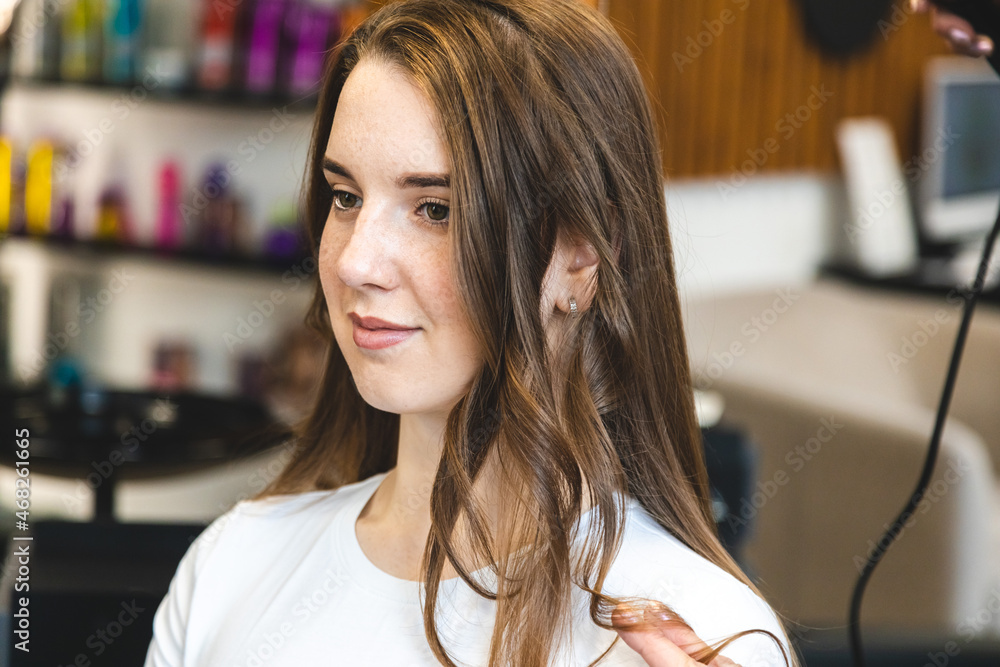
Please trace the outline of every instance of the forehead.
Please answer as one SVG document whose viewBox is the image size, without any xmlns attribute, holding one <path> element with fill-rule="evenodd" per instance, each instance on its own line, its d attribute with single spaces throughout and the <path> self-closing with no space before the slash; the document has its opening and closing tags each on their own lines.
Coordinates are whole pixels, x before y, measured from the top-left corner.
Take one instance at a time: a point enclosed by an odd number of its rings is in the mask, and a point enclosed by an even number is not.
<svg viewBox="0 0 1000 667">
<path fill-rule="evenodd" d="M 354 69 L 345 82 L 333 121 L 326 154 L 338 160 L 352 162 L 355 168 L 381 166 L 403 170 L 424 169 L 447 171 L 448 159 L 435 110 L 424 94 L 408 76 L 396 68 L 377 61 L 363 60 Z"/>
</svg>

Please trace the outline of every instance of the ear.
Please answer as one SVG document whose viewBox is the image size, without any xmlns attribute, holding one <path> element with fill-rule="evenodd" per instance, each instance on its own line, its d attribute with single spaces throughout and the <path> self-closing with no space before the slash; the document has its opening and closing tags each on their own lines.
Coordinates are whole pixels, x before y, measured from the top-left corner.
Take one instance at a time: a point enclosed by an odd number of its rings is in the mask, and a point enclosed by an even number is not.
<svg viewBox="0 0 1000 667">
<path fill-rule="evenodd" d="M 596 288 L 596 275 L 599 263 L 599 257 L 591 244 L 583 239 L 570 237 L 563 229 L 559 228 L 552 258 L 543 282 L 542 309 L 543 322 L 556 310 L 568 315 L 570 311 L 569 298 L 574 297 L 579 313 L 590 307 Z"/>
</svg>

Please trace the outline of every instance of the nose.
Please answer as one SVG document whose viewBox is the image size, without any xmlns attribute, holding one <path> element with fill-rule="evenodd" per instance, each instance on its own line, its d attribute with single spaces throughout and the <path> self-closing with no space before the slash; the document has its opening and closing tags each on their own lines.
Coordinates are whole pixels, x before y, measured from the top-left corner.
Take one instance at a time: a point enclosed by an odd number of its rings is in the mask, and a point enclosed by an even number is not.
<svg viewBox="0 0 1000 667">
<path fill-rule="evenodd" d="M 392 228 L 386 211 L 364 200 L 353 223 L 341 223 L 331 220 L 328 224 L 342 224 L 344 237 L 341 242 L 340 253 L 336 260 L 337 275 L 345 285 L 357 289 L 367 286 L 373 286 L 385 289 L 391 289 L 395 278 L 392 265 Z"/>
</svg>

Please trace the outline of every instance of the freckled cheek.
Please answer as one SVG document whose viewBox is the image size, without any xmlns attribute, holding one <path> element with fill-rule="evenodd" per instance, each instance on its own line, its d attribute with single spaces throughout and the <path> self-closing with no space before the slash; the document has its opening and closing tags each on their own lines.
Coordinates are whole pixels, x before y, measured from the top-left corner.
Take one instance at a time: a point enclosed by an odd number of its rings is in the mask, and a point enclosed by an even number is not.
<svg viewBox="0 0 1000 667">
<path fill-rule="evenodd" d="M 343 250 L 345 239 L 338 238 L 333 234 L 325 230 L 321 239 L 318 256 L 318 273 L 323 292 L 330 310 L 335 312 L 340 305 L 337 299 L 340 290 L 343 286 L 338 274 L 338 262 Z"/>
<path fill-rule="evenodd" d="M 423 299 L 430 319 L 438 332 L 447 334 L 437 339 L 451 354 L 475 355 L 478 344 L 473 334 L 462 304 L 459 292 L 446 271 L 438 271 L 425 274 L 424 281 Z"/>
</svg>

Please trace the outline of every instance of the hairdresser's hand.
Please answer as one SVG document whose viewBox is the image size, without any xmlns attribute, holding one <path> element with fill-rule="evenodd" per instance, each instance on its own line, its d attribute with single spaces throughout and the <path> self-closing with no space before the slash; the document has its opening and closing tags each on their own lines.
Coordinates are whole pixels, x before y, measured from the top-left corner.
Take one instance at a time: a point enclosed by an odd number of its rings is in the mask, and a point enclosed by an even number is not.
<svg viewBox="0 0 1000 667">
<path fill-rule="evenodd" d="M 708 663 L 700 662 L 692 656 L 705 651 L 708 647 L 689 627 L 675 620 L 669 620 L 660 615 L 662 610 L 647 608 L 644 614 L 641 609 L 634 611 L 620 604 L 612 613 L 612 622 L 624 642 L 641 656 L 649 667 L 695 667 L 707 664 L 711 667 L 741 667 L 729 659 L 720 654 Z M 644 630 L 639 619 L 645 620 Z M 628 630 L 629 627 L 640 629 Z"/>
<path fill-rule="evenodd" d="M 991 55 L 994 47 L 993 41 L 987 35 L 977 35 L 971 25 L 965 20 L 953 14 L 941 10 L 934 6 L 927 0 L 910 0 L 912 9 L 916 12 L 923 13 L 930 11 L 934 30 L 949 42 L 955 52 L 975 57 Z"/>
</svg>

